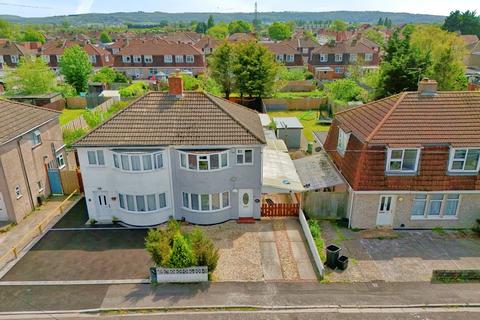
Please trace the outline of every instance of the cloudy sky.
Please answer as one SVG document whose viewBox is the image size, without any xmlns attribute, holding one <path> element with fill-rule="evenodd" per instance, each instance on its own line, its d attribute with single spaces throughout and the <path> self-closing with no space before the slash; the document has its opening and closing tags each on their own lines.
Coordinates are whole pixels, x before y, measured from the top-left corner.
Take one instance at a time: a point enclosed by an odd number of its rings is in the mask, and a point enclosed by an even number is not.
<svg viewBox="0 0 480 320">
<path fill-rule="evenodd" d="M 255 0 L 184 0 L 180 1 L 164 0 L 145 0 L 139 1 L 107 0 L 6 0 L 0 2 L 0 14 L 10 14 L 31 17 L 96 12 L 115 12 L 122 11 L 126 12 L 135 11 L 190 12 L 249 12 L 253 11 Z M 480 0 L 365 0 L 359 1 L 349 0 L 322 1 L 318 0 L 258 0 L 259 11 L 333 11 L 338 10 L 407 12 L 446 15 L 451 11 L 456 9 L 463 10 L 475 10 L 480 13 Z"/>
</svg>

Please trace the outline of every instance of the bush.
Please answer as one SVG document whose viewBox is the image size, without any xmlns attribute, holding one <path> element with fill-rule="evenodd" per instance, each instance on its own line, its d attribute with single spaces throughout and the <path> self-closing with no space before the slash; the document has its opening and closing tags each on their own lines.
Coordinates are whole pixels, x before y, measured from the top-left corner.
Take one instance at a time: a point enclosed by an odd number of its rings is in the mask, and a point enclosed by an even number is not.
<svg viewBox="0 0 480 320">
<path fill-rule="evenodd" d="M 146 250 L 150 253 L 152 259 L 156 265 L 162 266 L 167 265 L 170 259 L 171 253 L 171 247 L 168 238 L 164 236 L 164 231 L 157 229 L 150 229 L 147 234 L 145 245 Z"/>
<path fill-rule="evenodd" d="M 197 263 L 200 266 L 207 266 L 210 274 L 215 270 L 218 262 L 219 256 L 218 249 L 214 245 L 211 239 L 205 236 L 202 230 L 196 227 L 189 236 L 189 238 L 191 245 L 196 257 Z"/>
<path fill-rule="evenodd" d="M 122 98 L 135 97 L 137 97 L 146 93 L 149 89 L 147 84 L 143 82 L 137 82 L 127 87 L 120 89 L 119 91 Z"/>
<path fill-rule="evenodd" d="M 67 129 L 63 131 L 63 138 L 64 142 L 67 147 L 71 147 L 72 144 L 86 134 L 87 132 L 85 129 L 81 128 L 73 130 Z"/>
<path fill-rule="evenodd" d="M 324 85 L 327 95 L 334 100 L 340 100 L 345 102 L 356 101 L 364 101 L 368 100 L 368 93 L 353 80 L 351 79 L 339 79 Z"/>
<path fill-rule="evenodd" d="M 196 265 L 196 258 L 190 245 L 181 233 L 176 233 L 173 239 L 173 246 L 168 264 L 169 268 L 187 268 Z"/>
<path fill-rule="evenodd" d="M 280 80 L 292 81 L 303 80 L 313 79 L 313 74 L 306 69 L 304 68 L 289 69 L 285 67 L 281 67 L 278 76 Z"/>
<path fill-rule="evenodd" d="M 83 117 L 87 124 L 91 129 L 94 128 L 103 122 L 104 117 L 104 113 L 103 113 L 99 111 L 93 111 L 89 110 L 83 114 Z"/>
<path fill-rule="evenodd" d="M 315 220 L 308 220 L 308 224 L 313 238 L 318 238 L 320 235 L 320 228 L 317 221 Z"/>
<path fill-rule="evenodd" d="M 92 76 L 92 81 L 97 82 L 105 83 L 109 84 L 114 83 L 127 83 L 128 81 L 127 77 L 122 73 L 112 68 L 108 67 L 103 67 L 97 72 Z"/>
</svg>

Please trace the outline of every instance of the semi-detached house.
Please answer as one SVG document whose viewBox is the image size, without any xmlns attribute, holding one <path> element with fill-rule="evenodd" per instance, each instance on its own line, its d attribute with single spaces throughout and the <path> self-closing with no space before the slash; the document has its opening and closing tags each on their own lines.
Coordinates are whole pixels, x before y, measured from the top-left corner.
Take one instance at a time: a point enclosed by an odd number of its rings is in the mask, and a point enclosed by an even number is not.
<svg viewBox="0 0 480 320">
<path fill-rule="evenodd" d="M 480 180 L 479 176 L 480 158 L 480 92 L 437 92 L 437 82 L 425 79 L 419 83 L 418 92 L 406 92 L 341 112 L 336 114 L 324 145 L 335 164 L 350 186 L 350 194 L 347 213 L 353 228 L 371 228 L 377 226 L 390 226 L 396 228 L 471 228 L 480 215 Z"/>
<path fill-rule="evenodd" d="M 262 151 L 266 143 L 260 119 L 255 111 L 203 92 L 183 92 L 182 78 L 173 74 L 169 79 L 169 92 L 151 92 L 136 101 L 76 143 L 89 215 L 91 219 L 101 222 L 121 221 L 129 225 L 142 226 L 156 225 L 165 222 L 171 217 L 199 224 L 212 224 L 240 218 L 260 218 L 260 206 L 262 182 Z"/>
</svg>

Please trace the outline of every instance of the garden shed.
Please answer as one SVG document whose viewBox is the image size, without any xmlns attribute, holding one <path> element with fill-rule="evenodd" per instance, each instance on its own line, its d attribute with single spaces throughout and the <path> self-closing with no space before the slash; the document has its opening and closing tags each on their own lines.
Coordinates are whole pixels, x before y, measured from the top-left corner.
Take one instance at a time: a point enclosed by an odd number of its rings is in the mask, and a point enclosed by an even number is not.
<svg viewBox="0 0 480 320">
<path fill-rule="evenodd" d="M 298 118 L 294 117 L 274 117 L 273 120 L 275 124 L 276 130 L 276 135 L 278 139 L 282 139 L 286 145 L 290 149 L 299 149 L 301 146 L 302 134 L 303 126 L 300 122 Z"/>
</svg>

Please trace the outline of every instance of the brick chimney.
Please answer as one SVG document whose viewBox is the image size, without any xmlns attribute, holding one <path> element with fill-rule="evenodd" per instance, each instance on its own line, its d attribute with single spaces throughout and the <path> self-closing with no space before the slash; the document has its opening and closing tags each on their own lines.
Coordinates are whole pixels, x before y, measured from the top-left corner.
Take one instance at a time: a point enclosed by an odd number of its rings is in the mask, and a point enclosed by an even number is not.
<svg viewBox="0 0 480 320">
<path fill-rule="evenodd" d="M 422 96 L 429 97 L 436 96 L 437 92 L 437 85 L 438 87 L 437 81 L 428 78 L 424 78 L 418 82 L 418 94 Z"/>
<path fill-rule="evenodd" d="M 169 94 L 172 95 L 179 97 L 183 96 L 183 81 L 179 71 L 178 69 L 174 74 L 169 75 L 168 80 L 169 90 Z"/>
</svg>

